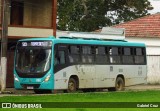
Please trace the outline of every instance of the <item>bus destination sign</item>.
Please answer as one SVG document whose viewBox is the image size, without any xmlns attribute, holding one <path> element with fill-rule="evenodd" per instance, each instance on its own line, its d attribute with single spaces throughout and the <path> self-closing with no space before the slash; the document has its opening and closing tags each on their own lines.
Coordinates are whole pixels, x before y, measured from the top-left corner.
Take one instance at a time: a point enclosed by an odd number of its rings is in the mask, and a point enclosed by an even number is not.
<svg viewBox="0 0 160 111">
<path fill-rule="evenodd" d="M 28 42 L 24 41 L 26 42 L 21 42 L 21 46 L 24 47 L 30 46 L 37 47 L 44 47 L 51 46 L 52 42 L 50 41 L 36 41 Z"/>
</svg>

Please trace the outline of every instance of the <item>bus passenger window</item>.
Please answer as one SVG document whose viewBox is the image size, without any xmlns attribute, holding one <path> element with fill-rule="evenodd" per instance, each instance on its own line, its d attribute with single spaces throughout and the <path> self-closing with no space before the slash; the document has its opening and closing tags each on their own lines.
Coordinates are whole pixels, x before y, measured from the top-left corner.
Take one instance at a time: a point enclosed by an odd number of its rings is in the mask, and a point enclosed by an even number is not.
<svg viewBox="0 0 160 111">
<path fill-rule="evenodd" d="M 144 64 L 145 62 L 145 57 L 144 54 L 145 56 L 144 52 L 145 52 L 143 48 L 135 48 L 135 63 L 138 64 Z"/>
<path fill-rule="evenodd" d="M 82 46 L 82 63 L 93 63 L 94 61 L 94 47 L 90 46 Z"/>
<path fill-rule="evenodd" d="M 59 64 L 59 60 L 58 57 L 59 59 L 57 52 L 55 52 L 54 65 L 58 65 Z"/>
<path fill-rule="evenodd" d="M 68 54 L 69 62 L 72 63 L 79 63 L 80 61 L 80 47 L 78 46 L 69 46 L 68 50 Z"/>
<path fill-rule="evenodd" d="M 122 60 L 124 64 L 133 64 L 134 63 L 133 58 L 133 48 L 130 48 L 127 47 L 123 48 L 122 52 L 123 56 L 122 54 Z"/>
<path fill-rule="evenodd" d="M 65 51 L 58 51 L 58 54 L 55 54 L 55 65 L 60 64 L 65 64 L 66 63 L 65 58 Z"/>
<path fill-rule="evenodd" d="M 59 60 L 60 64 L 65 64 L 65 52 L 63 51 L 59 51 L 59 55 L 60 61 Z"/>
<path fill-rule="evenodd" d="M 115 47 L 110 47 L 109 49 L 110 59 L 110 63 L 112 63 L 117 64 L 115 63 L 119 64 L 121 62 L 120 55 L 121 52 L 121 48 Z"/>
<path fill-rule="evenodd" d="M 108 62 L 108 54 L 107 56 L 108 52 L 108 51 L 106 47 L 99 46 L 101 47 L 97 47 L 96 50 L 96 63 L 103 64 L 107 64 Z"/>
</svg>

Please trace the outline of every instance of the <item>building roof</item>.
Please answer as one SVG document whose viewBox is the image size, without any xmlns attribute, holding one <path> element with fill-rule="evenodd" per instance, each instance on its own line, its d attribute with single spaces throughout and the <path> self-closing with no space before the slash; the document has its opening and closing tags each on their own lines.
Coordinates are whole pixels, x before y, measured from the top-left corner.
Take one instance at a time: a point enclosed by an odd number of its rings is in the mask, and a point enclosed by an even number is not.
<svg viewBox="0 0 160 111">
<path fill-rule="evenodd" d="M 121 28 L 125 28 L 126 29 L 125 33 L 126 31 L 126 37 L 154 37 L 158 38 L 156 37 L 160 38 L 160 13 L 155 14 L 146 16 L 136 19 L 132 20 L 128 22 L 122 23 L 111 27 Z"/>
</svg>

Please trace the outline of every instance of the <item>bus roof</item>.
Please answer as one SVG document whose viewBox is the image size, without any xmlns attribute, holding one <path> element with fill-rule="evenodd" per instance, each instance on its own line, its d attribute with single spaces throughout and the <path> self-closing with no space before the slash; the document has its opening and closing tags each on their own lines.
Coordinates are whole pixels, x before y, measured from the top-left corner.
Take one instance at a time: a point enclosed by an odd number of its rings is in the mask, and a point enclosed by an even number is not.
<svg viewBox="0 0 160 111">
<path fill-rule="evenodd" d="M 63 43 L 68 44 L 72 43 L 70 44 L 83 44 L 87 45 L 85 44 L 94 45 L 107 45 L 122 46 L 134 46 L 145 47 L 145 44 L 143 43 L 134 42 L 122 41 L 106 40 L 100 40 L 92 39 L 94 40 L 90 39 L 85 39 L 79 38 L 81 39 L 74 38 L 64 37 L 60 38 L 56 38 L 52 36 L 53 37 L 43 38 L 38 38 L 22 39 L 18 41 L 36 41 L 49 40 L 53 41 L 54 44 Z"/>
</svg>

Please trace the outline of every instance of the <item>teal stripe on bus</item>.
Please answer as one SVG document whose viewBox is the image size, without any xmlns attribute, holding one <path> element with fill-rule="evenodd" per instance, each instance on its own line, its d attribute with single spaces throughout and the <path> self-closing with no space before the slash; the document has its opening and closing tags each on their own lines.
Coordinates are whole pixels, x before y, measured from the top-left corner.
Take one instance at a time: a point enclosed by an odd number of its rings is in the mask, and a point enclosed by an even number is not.
<svg viewBox="0 0 160 111">
<path fill-rule="evenodd" d="M 66 39 L 62 38 L 64 39 L 60 38 L 57 38 L 57 39 L 53 37 L 48 37 L 50 38 L 37 38 L 25 39 L 19 40 L 22 41 L 34 41 L 45 40 L 49 40 L 53 41 L 54 44 L 60 43 L 69 44 L 82 44 L 97 45 L 107 45 L 122 46 L 133 46 L 146 47 L 144 43 L 133 42 L 123 41 L 114 41 L 100 40 L 90 40 L 78 39 L 74 39 L 64 38 Z"/>
</svg>

